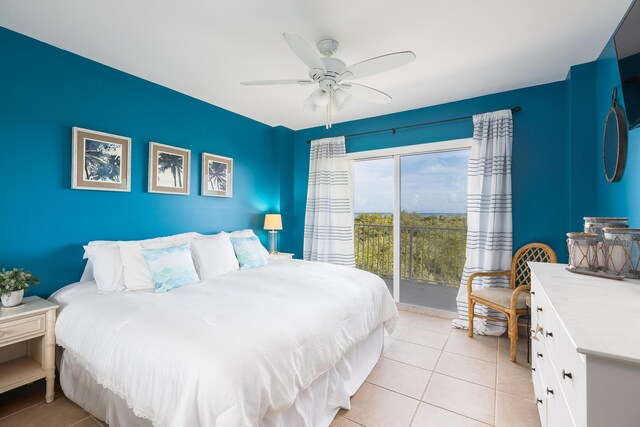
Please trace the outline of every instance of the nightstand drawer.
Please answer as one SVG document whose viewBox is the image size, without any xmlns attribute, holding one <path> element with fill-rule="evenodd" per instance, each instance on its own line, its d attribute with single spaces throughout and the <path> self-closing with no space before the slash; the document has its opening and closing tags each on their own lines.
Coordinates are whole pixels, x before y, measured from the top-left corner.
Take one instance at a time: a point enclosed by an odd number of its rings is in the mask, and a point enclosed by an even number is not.
<svg viewBox="0 0 640 427">
<path fill-rule="evenodd" d="M 45 314 L 39 315 L 7 322 L 0 324 L 0 346 L 14 342 L 42 335 L 45 333 Z"/>
</svg>

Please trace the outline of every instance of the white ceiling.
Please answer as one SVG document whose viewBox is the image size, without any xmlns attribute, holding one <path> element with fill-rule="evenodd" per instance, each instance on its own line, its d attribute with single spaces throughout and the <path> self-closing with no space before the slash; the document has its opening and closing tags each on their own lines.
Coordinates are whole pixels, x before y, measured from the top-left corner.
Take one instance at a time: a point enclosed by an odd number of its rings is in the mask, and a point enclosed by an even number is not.
<svg viewBox="0 0 640 427">
<path fill-rule="evenodd" d="M 302 111 L 302 101 L 313 90 L 312 86 L 245 87 L 238 83 L 245 80 L 307 78 L 307 68 L 291 52 L 282 36 L 282 32 L 297 32 L 313 46 L 322 38 L 333 37 L 341 43 L 336 56 L 349 64 L 390 52 L 412 49 L 418 59 L 403 68 L 357 81 L 377 88 L 391 95 L 394 101 L 384 106 L 355 101 L 333 120 L 339 122 L 391 113 L 565 79 L 570 66 L 596 59 L 630 4 L 632 0 L 544 0 L 524 1 L 502 0 L 321 0 L 30 0 L 0 0 L 0 25 L 10 29 L 270 125 L 283 125 L 295 130 L 324 124 L 324 114 Z"/>
</svg>

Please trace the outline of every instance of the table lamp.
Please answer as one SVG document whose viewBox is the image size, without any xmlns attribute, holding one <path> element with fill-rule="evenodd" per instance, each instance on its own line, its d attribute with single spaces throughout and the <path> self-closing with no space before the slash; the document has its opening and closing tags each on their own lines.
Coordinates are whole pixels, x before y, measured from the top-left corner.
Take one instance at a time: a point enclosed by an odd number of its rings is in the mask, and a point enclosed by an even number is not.
<svg viewBox="0 0 640 427">
<path fill-rule="evenodd" d="M 269 231 L 269 254 L 277 254 L 277 236 L 278 230 L 282 230 L 282 220 L 280 214 L 268 214 L 265 216 L 264 229 Z"/>
</svg>

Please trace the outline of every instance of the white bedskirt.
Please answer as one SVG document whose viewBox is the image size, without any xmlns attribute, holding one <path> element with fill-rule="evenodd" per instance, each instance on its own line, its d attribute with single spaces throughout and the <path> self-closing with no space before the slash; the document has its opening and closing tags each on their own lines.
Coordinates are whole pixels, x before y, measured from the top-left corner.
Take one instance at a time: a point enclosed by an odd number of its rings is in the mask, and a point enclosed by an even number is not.
<svg viewBox="0 0 640 427">
<path fill-rule="evenodd" d="M 348 351 L 336 365 L 316 379 L 310 386 L 300 392 L 293 405 L 287 409 L 262 420 L 259 426 L 268 427 L 300 427 L 305 426 L 321 427 L 329 425 L 340 408 L 350 409 L 350 398 L 358 390 L 377 363 L 382 352 L 384 336 L 384 326 L 379 326 L 364 340 Z M 152 427 L 151 421 L 136 416 L 123 399 L 102 386 L 73 358 L 60 349 L 61 355 L 58 360 L 58 367 L 60 374 L 60 384 L 65 395 L 95 417 L 106 422 L 113 427 Z"/>
</svg>

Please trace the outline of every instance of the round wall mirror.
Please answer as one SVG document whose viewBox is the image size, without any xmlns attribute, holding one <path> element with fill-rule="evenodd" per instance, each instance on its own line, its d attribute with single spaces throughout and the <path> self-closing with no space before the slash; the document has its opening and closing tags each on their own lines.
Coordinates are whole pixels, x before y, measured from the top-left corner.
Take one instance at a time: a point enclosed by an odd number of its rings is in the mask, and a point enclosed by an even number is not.
<svg viewBox="0 0 640 427">
<path fill-rule="evenodd" d="M 602 147 L 602 154 L 605 177 L 609 183 L 619 181 L 622 175 L 626 161 L 627 141 L 627 127 L 624 112 L 618 105 L 617 100 L 617 88 L 614 89 L 612 96 L 612 107 L 610 108 L 605 120 Z"/>
</svg>

